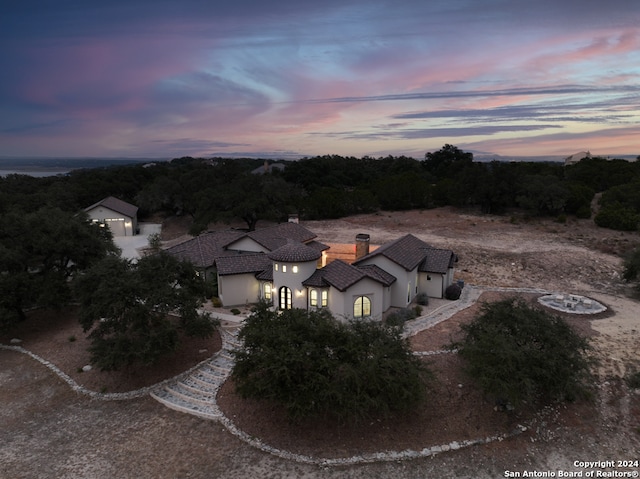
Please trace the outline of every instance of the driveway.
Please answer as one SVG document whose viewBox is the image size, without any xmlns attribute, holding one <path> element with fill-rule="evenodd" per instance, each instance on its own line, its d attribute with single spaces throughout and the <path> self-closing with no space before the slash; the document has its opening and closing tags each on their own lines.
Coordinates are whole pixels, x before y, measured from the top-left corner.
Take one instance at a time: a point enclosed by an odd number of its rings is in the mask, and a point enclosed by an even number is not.
<svg viewBox="0 0 640 479">
<path fill-rule="evenodd" d="M 149 244 L 148 237 L 152 234 L 160 233 L 162 225 L 153 223 L 139 223 L 140 234 L 134 236 L 118 237 L 114 237 L 114 243 L 122 250 L 121 257 L 136 260 L 141 257 L 140 252 L 141 249 L 147 247 Z"/>
</svg>

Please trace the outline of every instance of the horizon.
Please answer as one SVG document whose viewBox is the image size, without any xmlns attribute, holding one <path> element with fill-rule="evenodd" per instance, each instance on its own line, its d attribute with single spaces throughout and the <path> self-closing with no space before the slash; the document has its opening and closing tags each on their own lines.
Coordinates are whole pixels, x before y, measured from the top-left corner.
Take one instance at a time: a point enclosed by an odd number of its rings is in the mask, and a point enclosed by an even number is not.
<svg viewBox="0 0 640 479">
<path fill-rule="evenodd" d="M 433 1 L 329 0 L 323 3 L 282 0 L 275 3 L 250 0 L 240 5 L 228 2 L 117 0 L 101 5 L 83 1 L 28 0 L 0 6 L 0 61 L 5 67 L 0 83 L 0 156 L 5 157 L 119 158 L 242 157 L 294 159 L 332 154 L 359 157 L 405 156 L 419 158 L 445 144 L 501 157 L 564 157 L 590 150 L 595 157 L 639 156 L 640 92 L 640 3 L 633 0 L 540 2 L 492 0 Z"/>
</svg>

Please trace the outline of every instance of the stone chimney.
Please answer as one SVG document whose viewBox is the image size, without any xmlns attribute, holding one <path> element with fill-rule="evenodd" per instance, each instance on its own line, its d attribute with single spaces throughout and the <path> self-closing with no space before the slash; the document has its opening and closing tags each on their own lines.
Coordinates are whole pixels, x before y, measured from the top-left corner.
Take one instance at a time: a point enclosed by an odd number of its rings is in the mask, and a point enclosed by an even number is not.
<svg viewBox="0 0 640 479">
<path fill-rule="evenodd" d="M 288 218 L 288 222 L 291 223 L 299 224 L 299 216 L 296 214 L 290 214 Z"/>
<path fill-rule="evenodd" d="M 357 260 L 366 255 L 369 254 L 370 236 L 369 234 L 356 234 L 356 248 L 355 259 Z"/>
</svg>

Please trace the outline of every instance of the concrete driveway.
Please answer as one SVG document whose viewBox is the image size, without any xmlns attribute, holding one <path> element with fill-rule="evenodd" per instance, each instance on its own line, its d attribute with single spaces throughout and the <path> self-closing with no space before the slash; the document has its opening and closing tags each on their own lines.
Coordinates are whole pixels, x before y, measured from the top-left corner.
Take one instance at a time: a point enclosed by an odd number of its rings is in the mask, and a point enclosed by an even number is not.
<svg viewBox="0 0 640 479">
<path fill-rule="evenodd" d="M 140 234 L 134 236 L 118 237 L 114 237 L 114 243 L 122 250 L 121 257 L 136 260 L 141 257 L 140 250 L 148 246 L 149 242 L 148 238 L 150 234 L 160 233 L 162 225 L 161 224 L 147 223 L 139 223 Z"/>
</svg>

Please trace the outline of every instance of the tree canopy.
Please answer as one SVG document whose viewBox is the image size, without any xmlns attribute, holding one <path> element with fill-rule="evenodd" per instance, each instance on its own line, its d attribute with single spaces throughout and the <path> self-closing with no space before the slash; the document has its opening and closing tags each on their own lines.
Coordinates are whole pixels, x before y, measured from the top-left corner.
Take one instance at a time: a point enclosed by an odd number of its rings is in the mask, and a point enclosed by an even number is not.
<svg viewBox="0 0 640 479">
<path fill-rule="evenodd" d="M 104 259 L 75 280 L 75 290 L 80 303 L 80 322 L 85 332 L 89 331 L 91 362 L 103 370 L 116 370 L 131 364 L 151 364 L 163 356 L 175 351 L 178 346 L 180 329 L 189 336 L 208 337 L 214 332 L 214 324 L 208 314 L 200 314 L 197 309 L 202 302 L 205 285 L 189 263 L 182 262 L 165 253 L 159 253 L 141 258 L 137 263 L 121 258 L 111 257 Z"/>
<path fill-rule="evenodd" d="M 85 215 L 65 212 L 58 208 L 42 207 L 40 209 L 26 213 L 16 208 L 0 215 L 0 324 L 7 326 L 25 318 L 25 309 L 36 306 L 53 307 L 61 307 L 73 298 L 69 283 L 70 278 L 108 255 L 118 253 L 109 230 L 89 221 Z"/>
<path fill-rule="evenodd" d="M 374 322 L 339 323 L 326 311 L 308 311 L 297 309 L 275 312 L 262 302 L 247 320 L 239 336 L 244 342 L 244 349 L 236 352 L 236 362 L 232 374 L 238 392 L 243 397 L 270 400 L 282 405 L 293 420 L 311 417 L 331 416 L 343 421 L 356 421 L 395 411 L 405 411 L 415 407 L 425 399 L 425 380 L 429 375 L 428 370 L 412 353 L 406 341 L 401 338 L 399 329 L 386 327 Z"/>
<path fill-rule="evenodd" d="M 589 349 L 587 341 L 576 333 L 564 320 L 541 309 L 531 307 L 520 299 L 508 299 L 502 301 L 484 304 L 480 315 L 470 323 L 462 326 L 464 338 L 453 346 L 458 348 L 460 356 L 464 359 L 466 372 L 486 393 L 492 396 L 500 403 L 509 403 L 517 407 L 525 402 L 532 403 L 538 400 L 571 400 L 587 394 L 590 380 L 590 363 L 587 353 Z"/>
</svg>

